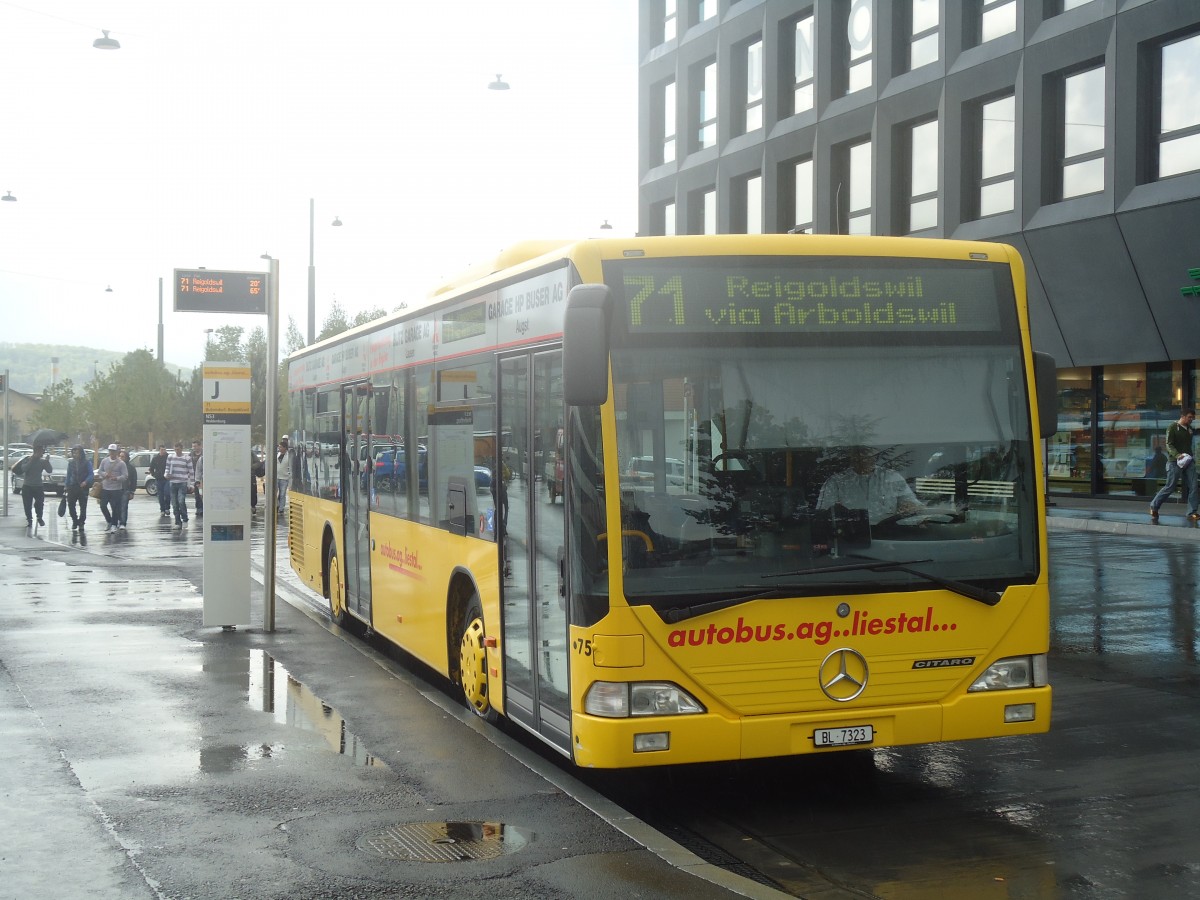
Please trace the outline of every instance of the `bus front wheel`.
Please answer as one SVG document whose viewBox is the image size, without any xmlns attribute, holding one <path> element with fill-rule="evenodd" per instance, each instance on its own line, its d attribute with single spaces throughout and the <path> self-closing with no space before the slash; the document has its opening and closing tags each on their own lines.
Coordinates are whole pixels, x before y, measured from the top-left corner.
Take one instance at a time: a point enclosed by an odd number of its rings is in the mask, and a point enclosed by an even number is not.
<svg viewBox="0 0 1200 900">
<path fill-rule="evenodd" d="M 490 688 L 487 663 L 487 655 L 484 641 L 485 631 L 482 607 L 478 594 L 473 594 L 466 607 L 459 647 L 459 678 L 465 701 L 477 715 L 489 722 L 496 722 L 498 714 L 490 702 Z"/>
<path fill-rule="evenodd" d="M 326 559 L 326 573 L 328 581 L 328 597 L 332 622 L 342 627 L 346 627 L 349 618 L 346 607 L 342 576 L 340 570 L 340 564 L 335 545 L 331 543 L 328 549 Z"/>
</svg>

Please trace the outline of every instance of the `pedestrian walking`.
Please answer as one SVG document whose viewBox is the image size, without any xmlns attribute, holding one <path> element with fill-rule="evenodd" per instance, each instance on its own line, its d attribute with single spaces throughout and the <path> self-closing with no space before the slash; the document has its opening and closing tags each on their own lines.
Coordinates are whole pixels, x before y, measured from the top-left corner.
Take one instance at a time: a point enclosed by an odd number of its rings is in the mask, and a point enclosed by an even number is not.
<svg viewBox="0 0 1200 900">
<path fill-rule="evenodd" d="M 136 492 L 138 480 L 137 469 L 132 463 L 127 450 L 120 450 L 120 458 L 126 463 L 127 471 L 121 514 L 119 521 L 119 530 L 126 530 L 129 508 L 133 497 Z"/>
<path fill-rule="evenodd" d="M 1151 519 L 1158 520 L 1160 507 L 1173 493 L 1177 485 L 1182 484 L 1184 498 L 1188 504 L 1188 518 L 1193 521 L 1200 520 L 1200 496 L 1197 492 L 1196 466 L 1192 453 L 1193 432 L 1192 427 L 1196 415 L 1194 409 L 1183 409 L 1178 420 L 1169 426 L 1166 433 L 1167 473 L 1166 483 L 1152 499 L 1150 507 Z"/>
<path fill-rule="evenodd" d="M 72 531 L 82 531 L 85 525 L 90 491 L 94 481 L 94 472 L 92 464 L 81 445 L 77 445 L 71 449 L 65 482 L 68 507 L 72 523 Z"/>
<path fill-rule="evenodd" d="M 258 482 L 265 474 L 265 462 L 261 459 L 256 451 L 251 450 L 251 467 L 250 490 L 252 513 L 257 511 L 258 501 Z"/>
<path fill-rule="evenodd" d="M 204 514 L 203 505 L 203 449 L 200 441 L 194 439 L 192 443 L 191 458 L 193 466 L 195 502 L 195 513 L 197 518 L 202 518 Z"/>
<path fill-rule="evenodd" d="M 289 438 L 285 436 L 280 439 L 277 450 L 276 487 L 276 495 L 277 511 L 281 515 L 287 512 L 287 496 L 291 474 L 291 464 L 289 452 Z"/>
<path fill-rule="evenodd" d="M 125 462 L 119 456 L 120 448 L 118 444 L 112 442 L 108 447 L 108 457 L 101 461 L 96 474 L 101 479 L 102 493 L 100 499 L 100 508 L 106 520 L 106 533 L 118 531 L 126 486 L 127 467 Z"/>
<path fill-rule="evenodd" d="M 12 473 L 23 478 L 21 491 L 25 516 L 27 521 L 27 527 L 32 527 L 35 513 L 38 526 L 44 526 L 44 498 L 43 473 L 52 473 L 52 467 L 45 455 L 44 446 L 34 445 L 32 454 L 18 461 L 12 468 Z"/>
<path fill-rule="evenodd" d="M 169 485 L 166 475 L 166 467 L 168 456 L 166 444 L 159 444 L 157 454 L 151 459 L 148 469 L 155 482 L 161 517 L 170 518 L 171 500 Z"/>
<path fill-rule="evenodd" d="M 176 442 L 174 446 L 174 454 L 168 457 L 166 468 L 167 478 L 171 493 L 172 505 L 176 526 L 180 527 L 189 520 L 186 500 L 188 492 L 194 488 L 194 472 L 190 456 L 183 455 L 183 442 Z"/>
</svg>

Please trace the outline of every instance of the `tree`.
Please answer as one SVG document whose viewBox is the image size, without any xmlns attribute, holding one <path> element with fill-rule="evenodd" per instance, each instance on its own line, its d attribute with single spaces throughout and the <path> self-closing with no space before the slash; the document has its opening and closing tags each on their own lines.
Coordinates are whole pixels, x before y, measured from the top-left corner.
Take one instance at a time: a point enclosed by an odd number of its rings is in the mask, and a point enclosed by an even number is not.
<svg viewBox="0 0 1200 900">
<path fill-rule="evenodd" d="M 331 309 L 316 338 L 318 342 L 332 336 L 342 333 L 350 328 L 351 324 L 339 302 L 335 299 L 332 304 Z"/>
<path fill-rule="evenodd" d="M 98 375 L 87 387 L 83 404 L 87 423 L 101 444 L 114 441 L 131 446 L 153 443 L 155 436 L 173 435 L 180 438 L 183 434 L 199 432 L 200 405 L 186 406 L 187 384 L 171 375 L 147 349 L 130 352 L 104 375 Z"/>
<path fill-rule="evenodd" d="M 238 363 L 245 363 L 245 351 L 241 344 L 241 340 L 244 329 L 239 326 L 226 325 L 215 330 L 216 337 L 211 339 L 206 343 L 205 354 L 205 361 L 212 361 Z"/>
<path fill-rule="evenodd" d="M 284 355 L 289 355 L 306 346 L 306 342 L 297 325 L 293 317 L 288 316 L 288 326 L 285 338 L 285 348 Z"/>
<path fill-rule="evenodd" d="M 42 402 L 32 415 L 33 423 L 39 427 L 48 428 L 74 435 L 80 431 L 79 412 L 80 400 L 76 397 L 72 380 L 68 378 L 55 384 L 44 393 Z"/>
<path fill-rule="evenodd" d="M 359 312 L 353 319 L 351 323 L 351 327 L 361 325 L 389 315 L 384 309 L 376 307 L 376 308 Z"/>
<path fill-rule="evenodd" d="M 262 327 L 256 327 L 250 334 L 244 347 L 244 360 L 251 370 L 251 443 L 265 443 L 266 401 L 266 392 L 268 365 L 267 354 L 268 350 L 266 334 Z"/>
</svg>

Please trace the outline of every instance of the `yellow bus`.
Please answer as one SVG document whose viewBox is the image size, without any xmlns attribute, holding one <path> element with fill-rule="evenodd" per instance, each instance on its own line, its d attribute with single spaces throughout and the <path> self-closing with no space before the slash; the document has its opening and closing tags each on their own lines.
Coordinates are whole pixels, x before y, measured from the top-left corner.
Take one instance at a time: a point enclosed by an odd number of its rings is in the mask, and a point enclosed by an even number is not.
<svg viewBox="0 0 1200 900">
<path fill-rule="evenodd" d="M 1048 567 L 1038 440 L 1054 430 L 1054 360 L 1031 351 L 1021 257 L 1003 244 L 857 236 L 729 235 L 524 244 L 436 293 L 424 304 L 305 348 L 288 359 L 292 482 L 288 522 L 290 563 L 306 584 L 327 598 L 334 622 L 380 634 L 458 685 L 468 705 L 485 719 L 507 716 L 583 767 L 613 768 L 771 757 L 1042 732 L 1050 726 Z"/>
</svg>

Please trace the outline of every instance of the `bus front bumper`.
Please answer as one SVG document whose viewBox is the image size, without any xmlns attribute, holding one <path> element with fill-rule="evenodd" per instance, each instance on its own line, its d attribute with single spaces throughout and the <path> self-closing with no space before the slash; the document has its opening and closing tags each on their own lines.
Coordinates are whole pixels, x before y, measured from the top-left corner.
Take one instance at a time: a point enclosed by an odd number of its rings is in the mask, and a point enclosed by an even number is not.
<svg viewBox="0 0 1200 900">
<path fill-rule="evenodd" d="M 948 703 L 838 710 L 789 715 L 767 715 L 730 719 L 713 713 L 612 719 L 575 713 L 573 732 L 573 757 L 578 766 L 600 768 L 625 768 L 789 756 L 983 738 L 1043 733 L 1049 730 L 1052 688 L 1045 687 L 965 694 Z"/>
</svg>

